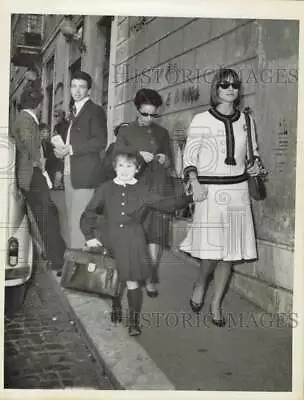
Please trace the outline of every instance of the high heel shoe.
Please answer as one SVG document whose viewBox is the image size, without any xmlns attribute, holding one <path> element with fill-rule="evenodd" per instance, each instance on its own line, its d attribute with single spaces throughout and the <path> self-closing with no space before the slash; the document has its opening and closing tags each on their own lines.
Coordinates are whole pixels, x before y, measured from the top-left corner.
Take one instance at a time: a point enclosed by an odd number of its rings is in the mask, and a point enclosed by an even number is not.
<svg viewBox="0 0 304 400">
<path fill-rule="evenodd" d="M 159 294 L 157 290 L 153 291 L 150 291 L 146 289 L 147 296 L 151 298 L 155 298 L 158 297 L 158 293 Z"/>
<path fill-rule="evenodd" d="M 214 313 L 212 311 L 212 306 L 210 305 L 211 322 L 216 326 L 219 327 L 224 327 L 226 325 L 226 321 L 225 319 L 222 315 L 222 311 L 220 309 L 221 317 L 222 318 L 218 319 L 214 318 Z"/>
<path fill-rule="evenodd" d="M 159 295 L 157 294 L 159 294 L 157 289 L 153 290 L 148 290 L 147 286 L 145 286 L 145 289 L 148 297 L 155 298 Z"/>
<path fill-rule="evenodd" d="M 190 299 L 189 303 L 191 308 L 194 313 L 198 313 L 202 310 L 204 303 L 203 301 L 200 303 L 199 304 L 192 301 L 192 299 Z"/>
<path fill-rule="evenodd" d="M 204 303 L 204 296 L 205 296 L 203 293 L 202 299 L 200 303 L 197 303 L 192 300 L 193 294 L 196 288 L 194 284 L 193 289 L 193 291 L 192 296 L 189 301 L 190 305 L 191 308 L 194 313 L 198 313 L 202 310 Z"/>
</svg>

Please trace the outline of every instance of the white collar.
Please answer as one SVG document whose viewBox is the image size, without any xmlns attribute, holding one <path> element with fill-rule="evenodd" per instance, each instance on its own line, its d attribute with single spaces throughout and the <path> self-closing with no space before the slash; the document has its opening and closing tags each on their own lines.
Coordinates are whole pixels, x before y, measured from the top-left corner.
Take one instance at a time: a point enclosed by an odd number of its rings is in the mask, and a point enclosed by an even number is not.
<svg viewBox="0 0 304 400">
<path fill-rule="evenodd" d="M 126 187 L 127 183 L 129 185 L 133 185 L 137 183 L 139 181 L 135 178 L 134 178 L 127 182 L 125 182 L 121 180 L 117 177 L 116 177 L 113 179 L 114 183 L 115 183 L 122 186 Z"/>
<path fill-rule="evenodd" d="M 23 111 L 24 111 L 31 115 L 34 119 L 37 124 L 38 125 L 39 125 L 39 121 L 36 115 L 32 110 L 28 109 L 23 109 Z"/>
<path fill-rule="evenodd" d="M 86 97 L 83 99 L 79 101 L 74 103 L 76 108 L 76 112 L 79 113 L 79 112 L 84 105 L 90 98 L 88 95 L 87 97 Z"/>
</svg>

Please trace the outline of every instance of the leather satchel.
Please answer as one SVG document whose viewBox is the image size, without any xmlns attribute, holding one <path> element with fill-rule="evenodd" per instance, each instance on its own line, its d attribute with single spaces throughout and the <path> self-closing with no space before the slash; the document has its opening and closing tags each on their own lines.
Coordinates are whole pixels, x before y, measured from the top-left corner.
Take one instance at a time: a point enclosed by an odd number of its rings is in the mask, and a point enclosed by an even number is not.
<svg viewBox="0 0 304 400">
<path fill-rule="evenodd" d="M 259 164 L 260 168 L 260 174 L 256 176 L 250 176 L 248 173 L 248 187 L 250 196 L 257 201 L 266 199 L 266 190 L 265 181 L 267 173 L 260 159 L 258 159 Z M 254 163 L 255 159 L 253 151 L 252 139 L 251 126 L 249 114 L 249 108 L 247 107 L 244 111 L 245 118 L 247 130 L 248 150 L 248 163 L 251 167 Z"/>
<path fill-rule="evenodd" d="M 67 249 L 64 256 L 65 260 L 62 273 L 61 285 L 65 288 L 102 295 L 113 297 L 117 296 L 122 288 L 118 275 L 114 258 L 110 257 L 104 247 L 99 248 Z"/>
</svg>

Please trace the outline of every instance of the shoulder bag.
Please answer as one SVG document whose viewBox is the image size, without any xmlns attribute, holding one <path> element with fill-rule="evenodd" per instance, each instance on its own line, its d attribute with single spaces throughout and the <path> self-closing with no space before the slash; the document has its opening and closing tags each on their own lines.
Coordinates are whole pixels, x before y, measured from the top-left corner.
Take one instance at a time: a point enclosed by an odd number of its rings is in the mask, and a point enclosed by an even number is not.
<svg viewBox="0 0 304 400">
<path fill-rule="evenodd" d="M 267 172 L 264 167 L 260 158 L 258 158 L 260 169 L 260 173 L 256 176 L 250 176 L 248 173 L 248 183 L 249 193 L 252 198 L 257 201 L 266 199 L 266 188 L 265 183 Z M 250 114 L 250 110 L 248 107 L 244 110 L 244 114 L 246 123 L 247 130 L 248 152 L 248 160 L 249 166 L 253 166 L 254 162 L 257 157 L 254 157 L 253 149 L 252 140 L 251 126 L 249 112 Z"/>
</svg>

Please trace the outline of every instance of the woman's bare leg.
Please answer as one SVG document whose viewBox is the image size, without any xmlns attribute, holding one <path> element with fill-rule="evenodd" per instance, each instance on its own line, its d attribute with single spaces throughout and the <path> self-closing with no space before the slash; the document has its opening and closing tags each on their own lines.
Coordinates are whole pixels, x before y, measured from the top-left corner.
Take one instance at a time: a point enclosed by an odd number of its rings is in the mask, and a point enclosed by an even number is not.
<svg viewBox="0 0 304 400">
<path fill-rule="evenodd" d="M 211 306 L 211 310 L 213 317 L 217 320 L 222 320 L 221 311 L 221 304 L 226 291 L 227 287 L 232 271 L 232 262 L 226 262 L 220 261 L 217 265 L 214 276 L 214 292 L 212 301 Z"/>
<path fill-rule="evenodd" d="M 210 279 L 211 279 L 217 264 L 217 260 L 201 260 L 199 271 L 197 278 L 194 283 L 193 288 L 192 299 L 191 297 L 192 302 L 198 305 L 201 304 L 204 298 Z"/>
</svg>

